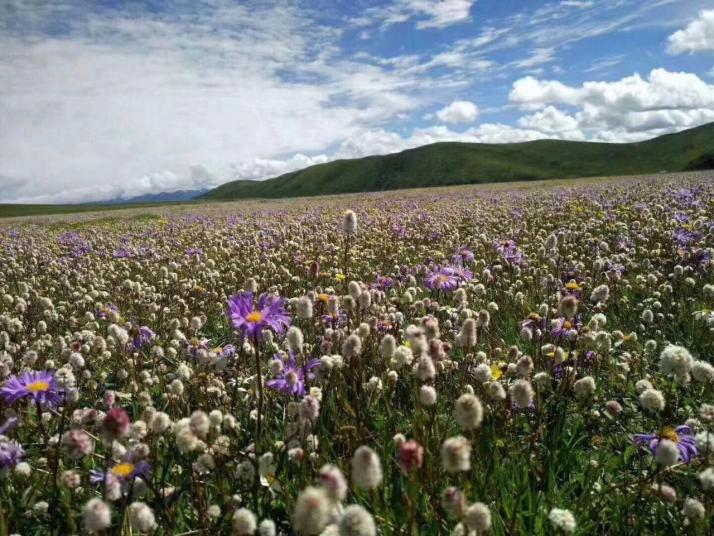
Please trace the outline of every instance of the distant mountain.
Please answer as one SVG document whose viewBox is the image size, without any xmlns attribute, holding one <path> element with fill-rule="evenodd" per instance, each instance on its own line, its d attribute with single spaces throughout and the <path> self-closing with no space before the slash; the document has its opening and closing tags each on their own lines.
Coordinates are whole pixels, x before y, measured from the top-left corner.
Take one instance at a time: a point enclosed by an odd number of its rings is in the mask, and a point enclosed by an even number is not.
<svg viewBox="0 0 714 536">
<path fill-rule="evenodd" d="M 521 143 L 493 144 L 447 142 L 436 143 L 392 154 L 331 162 L 312 166 L 263 181 L 238 180 L 224 184 L 202 195 L 199 199 L 220 200 L 251 198 L 272 198 L 390 190 L 408 188 L 558 178 L 625 175 L 714 168 L 714 122 L 710 124 L 636 143 L 606 143 L 542 140 Z"/>
<path fill-rule="evenodd" d="M 208 192 L 208 189 L 198 189 L 196 190 L 182 190 L 171 192 L 164 192 L 153 194 L 148 194 L 127 198 L 120 198 L 102 201 L 95 201 L 82 204 L 103 205 L 156 203 L 171 202 L 186 201 L 195 199 Z"/>
</svg>

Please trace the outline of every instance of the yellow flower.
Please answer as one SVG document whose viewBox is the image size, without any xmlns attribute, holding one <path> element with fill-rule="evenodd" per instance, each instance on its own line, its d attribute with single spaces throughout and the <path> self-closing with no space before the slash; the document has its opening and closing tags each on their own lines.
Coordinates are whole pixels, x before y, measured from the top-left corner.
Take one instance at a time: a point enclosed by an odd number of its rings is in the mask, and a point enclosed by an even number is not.
<svg viewBox="0 0 714 536">
<path fill-rule="evenodd" d="M 335 279 L 338 281 L 343 281 L 347 278 L 346 277 L 345 275 L 340 273 L 335 275 Z"/>
<path fill-rule="evenodd" d="M 499 362 L 491 365 L 491 373 L 493 380 L 497 380 L 501 378 L 503 374 L 502 368 L 501 367 L 506 364 L 503 362 Z"/>
</svg>

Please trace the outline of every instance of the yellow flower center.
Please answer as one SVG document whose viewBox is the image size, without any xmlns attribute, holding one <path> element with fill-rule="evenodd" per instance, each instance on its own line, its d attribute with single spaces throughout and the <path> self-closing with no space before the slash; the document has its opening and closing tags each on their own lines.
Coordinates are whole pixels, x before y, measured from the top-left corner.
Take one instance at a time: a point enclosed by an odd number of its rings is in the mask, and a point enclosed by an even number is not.
<svg viewBox="0 0 714 536">
<path fill-rule="evenodd" d="M 668 439 L 675 443 L 679 443 L 679 437 L 674 428 L 666 426 L 661 429 L 659 434 L 660 438 L 664 439 Z"/>
<path fill-rule="evenodd" d="M 40 392 L 44 392 L 49 390 L 50 386 L 49 382 L 40 380 L 27 384 L 27 390 L 33 393 Z"/>
<path fill-rule="evenodd" d="M 125 478 L 130 476 L 134 470 L 134 464 L 128 462 L 124 462 L 118 464 L 113 467 L 111 471 L 114 476 L 121 477 Z"/>
<path fill-rule="evenodd" d="M 564 321 L 563 326 L 564 329 L 571 329 L 572 327 L 572 325 L 570 321 Z"/>
<path fill-rule="evenodd" d="M 448 276 L 442 274 L 437 276 L 437 278 L 440 283 L 445 283 L 449 280 Z"/>
<path fill-rule="evenodd" d="M 579 285 L 574 281 L 571 281 L 566 284 L 566 289 L 571 290 L 575 290 L 579 289 Z"/>
<path fill-rule="evenodd" d="M 258 311 L 254 311 L 252 312 L 246 316 L 246 320 L 251 323 L 255 324 L 261 321 L 263 317 L 262 318 L 262 314 Z"/>
</svg>

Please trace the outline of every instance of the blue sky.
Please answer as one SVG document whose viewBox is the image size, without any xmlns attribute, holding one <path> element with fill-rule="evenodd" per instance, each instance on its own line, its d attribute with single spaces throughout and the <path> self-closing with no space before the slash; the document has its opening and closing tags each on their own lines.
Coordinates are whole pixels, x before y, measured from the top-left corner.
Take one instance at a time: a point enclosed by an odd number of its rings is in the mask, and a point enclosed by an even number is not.
<svg viewBox="0 0 714 536">
<path fill-rule="evenodd" d="M 263 179 L 318 162 L 391 152 L 443 140 L 495 143 L 547 138 L 621 142 L 644 139 L 714 121 L 714 3 L 710 0 L 534 0 L 258 1 L 200 0 L 158 1 L 0 0 L 0 202 L 76 202 L 213 186 L 232 179 Z"/>
</svg>

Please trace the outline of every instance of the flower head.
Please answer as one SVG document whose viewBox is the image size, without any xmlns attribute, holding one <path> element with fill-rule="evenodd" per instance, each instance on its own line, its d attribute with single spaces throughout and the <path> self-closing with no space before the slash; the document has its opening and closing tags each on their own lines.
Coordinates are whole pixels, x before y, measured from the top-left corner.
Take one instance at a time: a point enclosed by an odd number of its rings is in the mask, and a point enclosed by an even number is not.
<svg viewBox="0 0 714 536">
<path fill-rule="evenodd" d="M 54 372 L 50 371 L 24 371 L 21 375 L 11 376 L 0 390 L 0 395 L 7 404 L 12 404 L 23 398 L 32 398 L 36 403 L 49 406 L 55 406 L 61 402 L 63 391 L 58 387 Z"/>
<path fill-rule="evenodd" d="M 283 334 L 292 321 L 285 308 L 287 299 L 264 293 L 255 304 L 252 292 L 242 292 L 229 297 L 227 315 L 230 319 L 234 328 L 240 330 L 243 334 L 252 337 L 259 335 L 263 329 L 269 328 L 278 334 Z"/>
<path fill-rule="evenodd" d="M 694 458 L 699 456 L 699 451 L 696 445 L 696 441 L 689 426 L 683 425 L 676 428 L 666 426 L 661 428 L 657 434 L 636 434 L 634 437 L 634 442 L 639 445 L 647 445 L 653 454 L 656 454 L 661 441 L 666 440 L 674 444 L 678 452 L 678 459 L 687 464 Z"/>
<path fill-rule="evenodd" d="M 270 388 L 288 395 L 292 394 L 302 398 L 306 393 L 305 381 L 314 379 L 315 375 L 312 370 L 319 366 L 321 360 L 317 359 L 313 359 L 309 361 L 303 366 L 297 365 L 295 355 L 291 354 L 289 360 L 284 365 L 283 369 L 277 377 L 265 383 Z M 281 359 L 277 355 L 275 359 Z"/>
</svg>

